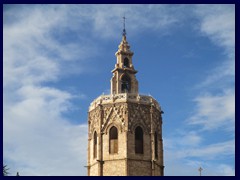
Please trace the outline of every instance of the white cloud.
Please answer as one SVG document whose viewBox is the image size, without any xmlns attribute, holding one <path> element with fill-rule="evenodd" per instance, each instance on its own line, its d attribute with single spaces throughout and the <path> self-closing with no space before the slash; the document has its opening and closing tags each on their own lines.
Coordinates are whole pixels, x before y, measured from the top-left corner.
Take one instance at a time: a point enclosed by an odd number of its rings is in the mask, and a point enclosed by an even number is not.
<svg viewBox="0 0 240 180">
<path fill-rule="evenodd" d="M 207 145 L 203 145 L 203 143 L 200 144 L 200 143 L 196 145 L 195 142 L 191 147 L 189 142 L 189 144 L 183 143 L 189 139 L 184 139 L 184 136 L 180 142 L 176 141 L 175 138 L 166 139 L 166 141 L 170 141 L 178 142 L 175 146 L 173 146 L 165 145 L 166 150 L 165 151 L 166 156 L 169 160 L 178 159 L 185 159 L 185 160 L 189 158 L 200 158 L 203 160 L 209 160 L 213 159 L 217 157 L 219 158 L 223 158 L 225 156 L 231 156 L 235 154 L 235 141 L 233 140 L 225 141 L 227 142 L 214 143 Z"/>
<path fill-rule="evenodd" d="M 81 49 L 77 43 L 68 44 L 61 44 L 61 42 L 53 38 L 51 32 L 60 25 L 64 17 L 64 11 L 56 12 L 53 6 L 31 6 L 31 8 L 16 5 L 14 10 L 6 10 L 4 13 L 4 22 L 3 35 L 4 39 L 3 70 L 4 87 L 3 92 L 3 118 L 4 136 L 3 140 L 4 154 L 4 159 L 10 168 L 10 171 L 14 176 L 18 170 L 21 175 L 86 175 L 86 158 L 87 146 L 87 124 L 72 125 L 68 119 L 64 118 L 63 113 L 69 112 L 73 108 L 72 99 L 78 97 L 82 97 L 85 95 L 75 94 L 52 87 L 45 86 L 43 83 L 59 80 L 63 76 L 67 76 L 68 74 L 63 74 L 63 69 L 77 61 L 88 57 L 86 47 Z M 93 48 L 88 48 L 89 52 Z M 73 61 L 66 63 L 70 59 Z"/>
<path fill-rule="evenodd" d="M 235 14 L 234 5 L 196 5 L 194 11 L 194 13 L 199 20 L 198 29 L 201 35 L 208 37 L 211 41 L 214 44 L 223 50 L 224 61 L 219 61 L 219 65 L 215 68 L 211 70 L 202 82 L 198 82 L 197 86 L 200 93 L 195 96 L 193 100 L 195 103 L 194 111 L 188 120 L 184 122 L 187 128 L 191 128 L 193 124 L 197 130 L 193 134 L 187 133 L 187 131 L 175 134 L 173 137 L 167 139 L 166 142 L 170 142 L 170 145 L 165 147 L 165 159 L 169 159 L 166 162 L 166 174 L 171 175 L 199 175 L 198 168 L 203 167 L 202 175 L 214 176 L 218 175 L 219 176 L 225 175 L 230 176 L 235 174 L 235 167 L 231 164 L 224 164 L 224 159 L 233 159 L 235 155 L 235 141 L 234 137 L 224 141 L 209 140 L 205 132 L 212 132 L 213 130 L 218 133 L 222 130 L 227 130 L 229 135 L 229 133 L 234 134 L 235 126 L 235 93 L 234 89 L 235 61 Z"/>
<path fill-rule="evenodd" d="M 187 121 L 190 124 L 195 125 L 199 125 L 204 130 L 222 129 L 229 130 L 232 132 L 234 131 L 235 124 L 235 93 L 234 89 L 235 83 L 235 14 L 235 5 L 197 5 L 194 12 L 199 20 L 198 26 L 200 31 L 202 35 L 208 37 L 214 44 L 222 49 L 224 53 L 222 54 L 224 60 L 219 61 L 219 65 L 212 69 L 207 75 L 202 82 L 198 82 L 197 87 L 202 92 L 193 99 L 196 105 L 195 110 L 192 115 Z"/>
<path fill-rule="evenodd" d="M 199 145 L 202 141 L 202 138 L 197 132 L 193 131 L 185 132 L 187 131 L 175 131 L 175 133 L 169 138 L 164 139 L 164 147 L 168 148 L 166 149 L 171 149 L 176 147 L 180 147 L 183 146 L 187 148 L 191 147 L 195 147 Z"/>
<path fill-rule="evenodd" d="M 185 161 L 187 162 L 179 161 L 171 161 L 167 164 L 166 165 L 165 172 L 165 176 L 199 176 L 200 174 L 198 169 L 201 167 L 203 168 L 202 173 L 201 171 L 202 176 L 235 176 L 235 169 L 232 167 L 226 164 L 210 164 L 206 161 Z"/>
<path fill-rule="evenodd" d="M 203 171 L 203 176 L 214 176 L 231 175 L 235 173 L 234 167 L 229 164 L 224 164 L 225 159 L 233 158 L 235 154 L 235 140 L 233 139 L 225 141 L 213 142 L 215 141 L 208 140 L 208 136 L 198 130 L 196 131 L 189 131 L 181 129 L 182 130 L 175 130 L 175 133 L 170 137 L 164 138 L 164 150 L 165 176 L 199 176 L 198 168 L 201 166 L 204 170 Z M 226 166 L 226 171 L 223 172 L 220 165 Z"/>
<path fill-rule="evenodd" d="M 20 171 L 22 175 L 82 175 L 86 173 L 83 167 L 86 163 L 85 155 L 87 148 L 87 125 L 73 125 L 63 118 L 62 113 L 67 111 L 71 106 L 69 101 L 72 97 L 69 93 L 45 87 L 24 86 L 15 93 L 10 94 L 22 99 L 10 103 L 4 93 L 4 159 L 14 164 L 15 168 L 12 168 L 12 172 Z"/>
<path fill-rule="evenodd" d="M 218 66 L 211 72 L 209 74 L 205 81 L 201 82 L 198 86 L 202 88 L 213 84 L 217 82 L 223 84 L 223 82 L 229 81 L 234 82 L 235 68 L 235 5 L 198 5 L 195 11 L 196 14 L 200 20 L 199 29 L 202 35 L 206 36 L 216 45 L 222 48 L 224 53 L 223 54 L 226 58 L 224 62 L 219 62 L 219 66 Z"/>
<path fill-rule="evenodd" d="M 66 15 L 71 9 L 64 6 L 45 5 L 39 6 L 31 6 L 31 8 L 24 7 L 20 5 L 15 6 L 15 11 L 7 10 L 4 13 L 4 20 L 3 36 L 4 44 L 3 48 L 4 56 L 4 86 L 6 82 L 13 84 L 17 83 L 15 77 L 20 77 L 25 76 L 26 84 L 30 79 L 34 79 L 34 83 L 39 83 L 46 81 L 56 80 L 64 73 L 65 76 L 70 73 L 75 72 L 81 72 L 85 70 L 84 61 L 85 61 L 96 54 L 94 43 L 89 43 L 87 37 L 80 38 L 76 32 L 75 33 L 76 38 L 71 41 L 63 38 L 69 36 L 71 29 L 70 23 L 75 21 L 74 20 L 70 21 L 69 16 Z M 12 82 L 13 78 L 16 82 Z"/>
<path fill-rule="evenodd" d="M 226 49 L 232 52 L 235 45 L 235 5 L 231 4 L 232 5 L 198 5 L 195 12 L 199 15 L 201 19 L 200 30 L 210 38 L 216 45 L 220 45 L 224 47 L 224 48 L 228 47 L 232 49 Z"/>
<path fill-rule="evenodd" d="M 235 154 L 235 142 L 234 140 L 230 140 L 230 141 L 213 144 L 211 144 L 207 146 L 201 148 L 201 147 L 187 151 L 187 156 L 190 157 L 200 157 L 203 159 L 212 159 L 216 158 L 216 157 L 220 159 L 224 157 L 223 156 L 230 156 Z"/>
<path fill-rule="evenodd" d="M 70 99 L 74 97 L 67 92 L 61 91 L 57 89 L 46 87 L 24 86 L 11 94 L 4 93 L 4 120 L 3 124 L 4 128 L 4 159 L 14 165 L 11 169 L 12 174 L 18 171 L 23 175 L 82 175 L 86 174 L 85 169 L 82 167 L 86 165 L 86 158 L 81 158 L 86 156 L 87 146 L 87 125 L 73 125 L 66 120 L 62 115 L 63 112 L 67 112 L 71 107 Z M 11 101 L 7 98 L 13 95 L 16 99 Z"/>
<path fill-rule="evenodd" d="M 122 31 L 122 27 L 123 27 L 121 18 L 125 15 L 126 17 L 126 27 L 127 33 L 129 32 L 133 36 L 140 33 L 146 29 L 150 31 L 157 30 L 159 31 L 176 23 L 179 22 L 179 18 L 172 13 L 176 9 L 179 7 L 171 7 L 167 5 L 148 5 L 124 4 L 119 4 L 109 5 L 103 4 L 105 5 L 98 5 L 84 6 L 84 10 L 80 5 L 79 8 L 83 14 L 87 15 L 89 20 L 93 21 L 93 30 L 95 34 L 99 38 L 117 38 L 116 34 L 120 34 Z"/>
<path fill-rule="evenodd" d="M 206 130 L 215 129 L 221 127 L 219 128 L 224 128 L 228 130 L 234 130 L 235 124 L 235 94 L 233 90 L 229 89 L 230 90 L 226 90 L 223 94 L 214 95 L 210 94 L 208 94 L 195 98 L 196 106 L 196 111 L 192 117 L 188 120 L 188 123 L 194 125 L 201 125 L 205 131 Z"/>
<path fill-rule="evenodd" d="M 203 175 L 211 176 L 234 175 L 235 171 L 233 167 L 227 164 L 215 164 L 217 163 L 213 160 L 217 160 L 216 159 L 220 161 L 227 157 L 234 156 L 235 152 L 235 141 L 231 140 L 223 142 L 213 144 L 205 145 L 201 143 L 197 145 L 193 142 L 193 146 L 184 143 L 188 139 L 181 138 L 180 143 L 178 138 L 176 141 L 174 137 L 165 140 L 165 147 L 164 151 L 165 163 L 165 175 L 170 176 L 198 176 L 199 174 L 198 169 L 200 166 L 203 167 Z M 170 142 L 179 142 L 174 145 L 169 146 L 166 142 Z"/>
<path fill-rule="evenodd" d="M 234 169 L 230 166 L 224 164 L 220 164 L 217 168 L 218 171 L 221 172 L 222 176 L 235 176 L 235 169 Z"/>
</svg>

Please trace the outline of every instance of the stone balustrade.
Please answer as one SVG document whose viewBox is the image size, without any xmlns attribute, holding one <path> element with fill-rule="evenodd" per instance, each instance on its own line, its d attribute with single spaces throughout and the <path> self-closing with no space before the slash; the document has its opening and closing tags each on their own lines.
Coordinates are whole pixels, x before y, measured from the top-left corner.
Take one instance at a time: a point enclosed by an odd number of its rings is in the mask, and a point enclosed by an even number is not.
<svg viewBox="0 0 240 180">
<path fill-rule="evenodd" d="M 100 104 L 108 104 L 124 102 L 140 103 L 141 104 L 152 105 L 158 109 L 160 111 L 161 111 L 160 104 L 159 106 L 158 102 L 151 96 L 136 94 L 126 93 L 122 93 L 120 94 L 102 95 L 97 98 L 90 104 L 89 111 L 93 110 L 94 109 Z"/>
</svg>

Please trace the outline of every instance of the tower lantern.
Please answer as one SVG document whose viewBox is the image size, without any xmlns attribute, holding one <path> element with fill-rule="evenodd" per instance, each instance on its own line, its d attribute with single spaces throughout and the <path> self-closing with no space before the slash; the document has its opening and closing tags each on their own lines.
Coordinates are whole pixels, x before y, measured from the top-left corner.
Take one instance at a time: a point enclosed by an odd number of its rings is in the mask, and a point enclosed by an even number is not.
<svg viewBox="0 0 240 180">
<path fill-rule="evenodd" d="M 115 68 L 112 70 L 113 76 L 111 80 L 111 94 L 128 93 L 138 93 L 138 82 L 135 76 L 137 72 L 134 68 L 132 61 L 132 58 L 134 53 L 130 50 L 130 46 L 127 41 L 125 28 L 124 27 L 123 32 L 122 41 L 118 47 L 118 51 L 115 54 L 116 58 L 117 56 L 117 61 L 115 65 Z"/>
</svg>

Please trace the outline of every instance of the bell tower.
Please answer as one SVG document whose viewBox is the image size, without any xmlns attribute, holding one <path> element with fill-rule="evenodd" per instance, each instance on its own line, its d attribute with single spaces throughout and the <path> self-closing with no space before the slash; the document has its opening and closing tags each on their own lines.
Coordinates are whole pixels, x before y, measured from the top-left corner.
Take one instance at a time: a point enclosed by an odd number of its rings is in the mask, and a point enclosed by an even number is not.
<svg viewBox="0 0 240 180">
<path fill-rule="evenodd" d="M 122 40 L 119 46 L 118 47 L 118 51 L 114 54 L 117 58 L 117 63 L 115 64 L 115 68 L 112 70 L 113 76 L 111 80 L 111 94 L 128 93 L 138 93 L 138 82 L 135 76 L 137 72 L 134 68 L 132 61 L 132 58 L 134 53 L 130 50 L 130 46 L 127 41 L 126 39 L 126 31 L 122 31 L 125 32 L 124 34 L 123 32 Z"/>
<path fill-rule="evenodd" d="M 112 71 L 113 75 L 111 79 L 111 95 L 101 95 L 90 104 L 88 115 L 88 166 L 88 176 L 164 176 L 163 152 L 162 129 L 162 115 L 163 111 L 158 103 L 152 96 L 140 95 L 138 89 L 138 82 L 136 78 L 137 71 L 134 68 L 132 59 L 133 54 L 127 41 L 125 26 L 125 17 L 124 20 L 124 26 L 122 36 L 122 40 L 115 55 L 117 59 L 115 67 Z"/>
</svg>

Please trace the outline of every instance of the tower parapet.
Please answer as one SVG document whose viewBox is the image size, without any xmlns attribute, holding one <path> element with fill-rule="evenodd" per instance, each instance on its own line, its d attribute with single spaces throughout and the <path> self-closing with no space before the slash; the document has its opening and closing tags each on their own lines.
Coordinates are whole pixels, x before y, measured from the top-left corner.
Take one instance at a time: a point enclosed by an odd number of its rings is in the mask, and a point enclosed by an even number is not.
<svg viewBox="0 0 240 180">
<path fill-rule="evenodd" d="M 159 103 L 151 96 L 137 94 L 133 93 L 134 94 L 126 93 L 120 93 L 120 94 L 102 95 L 97 98 L 91 103 L 89 107 L 89 111 L 93 110 L 94 109 L 101 104 L 102 105 L 112 103 L 122 103 L 127 102 L 138 103 L 147 105 L 151 105 L 155 107 L 156 107 L 157 110 L 161 111 L 161 109 Z"/>
</svg>

